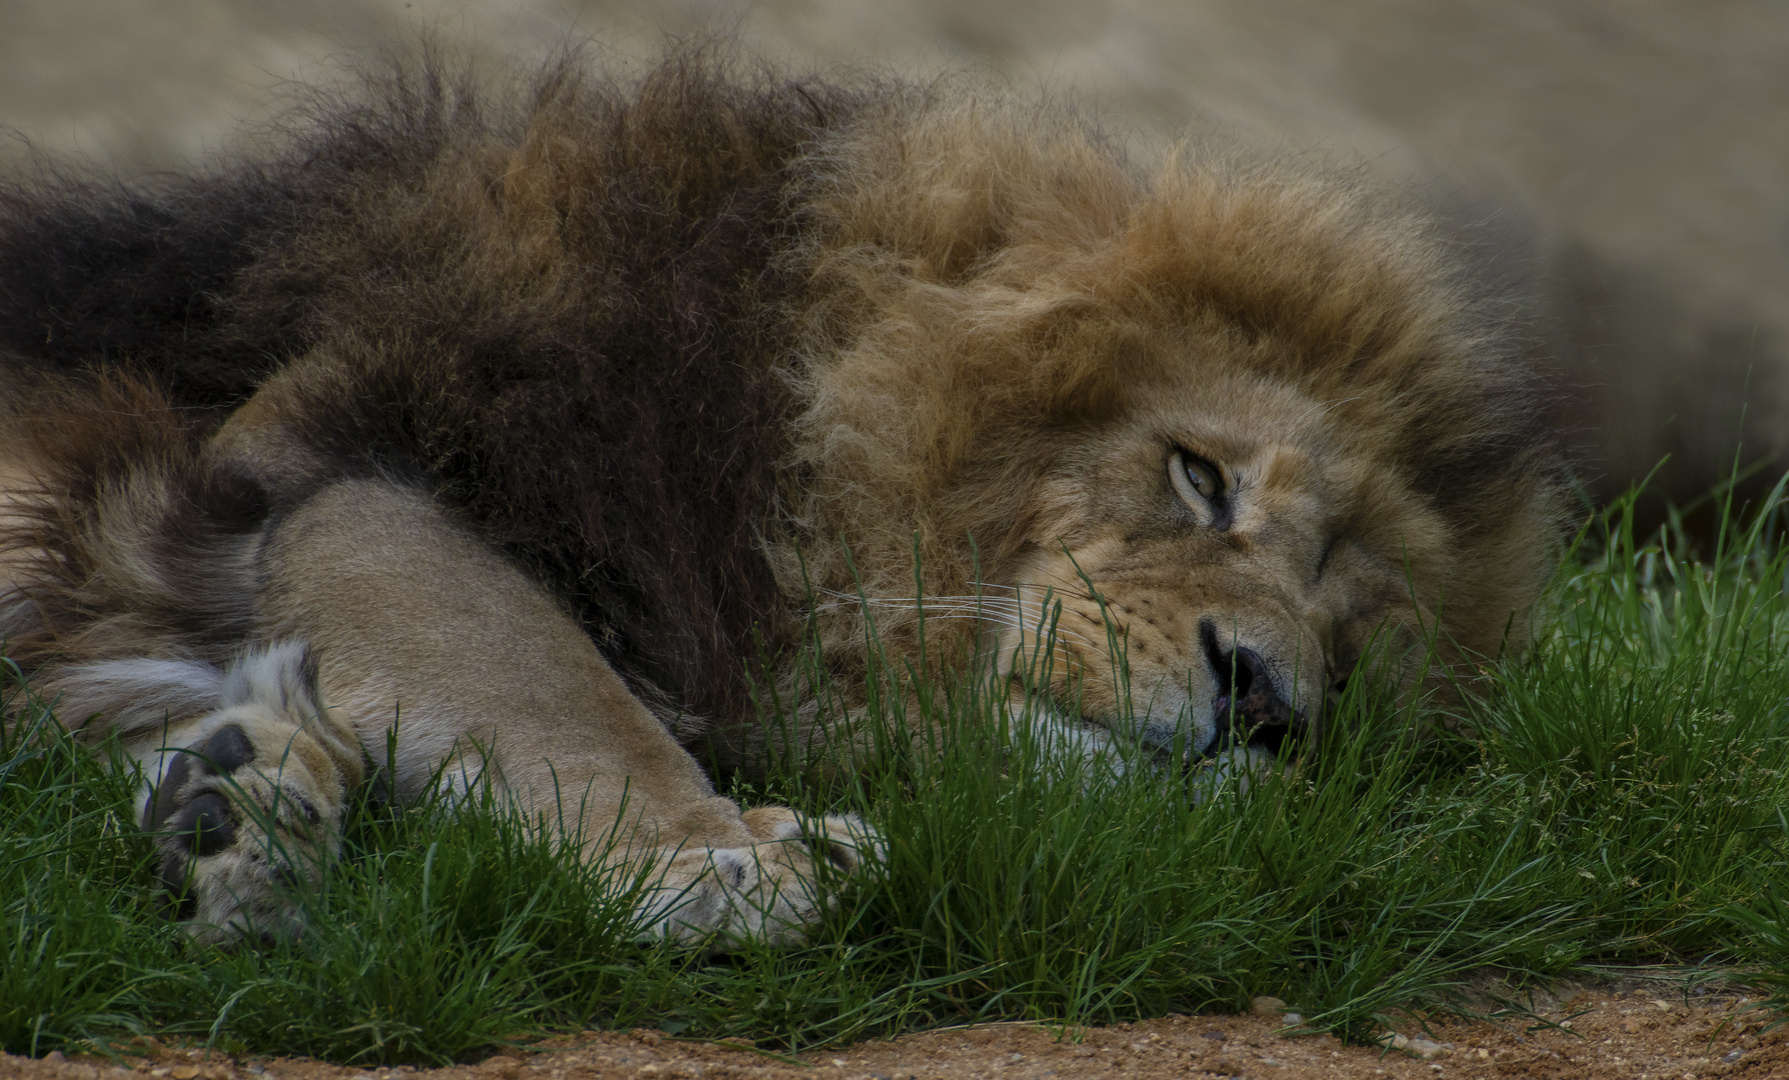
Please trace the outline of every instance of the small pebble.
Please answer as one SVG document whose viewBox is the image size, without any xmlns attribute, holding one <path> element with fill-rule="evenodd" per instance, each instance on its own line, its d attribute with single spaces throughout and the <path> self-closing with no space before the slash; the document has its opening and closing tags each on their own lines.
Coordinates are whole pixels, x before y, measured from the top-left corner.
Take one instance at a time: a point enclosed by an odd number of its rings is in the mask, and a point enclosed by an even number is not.
<svg viewBox="0 0 1789 1080">
<path fill-rule="evenodd" d="M 1427 1061 L 1434 1061 L 1451 1056 L 1453 1049 L 1450 1044 L 1440 1043 L 1424 1038 L 1409 1039 L 1407 1046 L 1403 1048 L 1408 1053 Z"/>
</svg>

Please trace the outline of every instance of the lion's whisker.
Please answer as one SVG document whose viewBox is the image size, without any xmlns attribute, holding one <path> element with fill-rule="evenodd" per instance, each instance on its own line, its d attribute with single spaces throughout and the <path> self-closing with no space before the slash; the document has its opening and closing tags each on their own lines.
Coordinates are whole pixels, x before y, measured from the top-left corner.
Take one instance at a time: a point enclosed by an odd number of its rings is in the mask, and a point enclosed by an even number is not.
<svg viewBox="0 0 1789 1080">
<path fill-rule="evenodd" d="M 1082 589 L 1072 589 L 1059 585 L 1047 585 L 1022 582 L 1017 585 L 1017 590 L 1030 590 L 1042 592 L 1057 599 L 1077 599 L 1097 603 L 1102 602 L 1103 598 Z"/>
<path fill-rule="evenodd" d="M 1048 621 L 1048 613 L 1023 606 L 1014 601 L 1009 601 L 1007 610 L 966 605 L 940 606 L 920 605 L 928 619 L 965 619 L 984 622 L 1003 628 L 1030 634 L 1039 634 L 1041 623 Z M 1046 635 L 1092 647 L 1095 643 L 1081 632 L 1068 627 L 1053 626 L 1042 632 Z M 904 607 L 910 606 L 890 600 L 882 602 L 881 606 Z M 842 608 L 844 604 L 823 605 L 815 610 Z"/>
</svg>

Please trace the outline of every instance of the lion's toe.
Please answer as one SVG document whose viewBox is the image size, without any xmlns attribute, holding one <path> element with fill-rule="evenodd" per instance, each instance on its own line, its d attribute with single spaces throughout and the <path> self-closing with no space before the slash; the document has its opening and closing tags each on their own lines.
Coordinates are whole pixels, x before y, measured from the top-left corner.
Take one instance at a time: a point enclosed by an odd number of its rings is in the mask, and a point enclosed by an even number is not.
<svg viewBox="0 0 1789 1080">
<path fill-rule="evenodd" d="M 878 831 L 855 815 L 829 815 L 808 820 L 804 838 L 817 853 L 823 856 L 834 869 L 843 873 L 856 873 L 867 864 L 881 862 L 886 853 L 885 842 Z"/>
<path fill-rule="evenodd" d="M 763 843 L 797 843 L 805 845 L 837 870 L 846 873 L 856 872 L 866 861 L 878 861 L 884 850 L 883 840 L 878 832 L 855 815 L 833 815 L 803 816 L 786 807 L 761 807 L 743 813 L 742 819 L 753 836 Z"/>
<path fill-rule="evenodd" d="M 884 853 L 879 832 L 853 815 L 802 816 L 785 807 L 761 807 L 745 813 L 742 818 L 757 842 L 743 847 L 685 851 L 674 857 L 644 910 L 653 927 L 649 935 L 665 934 L 679 941 L 725 951 L 749 940 L 793 945 L 805 939 L 837 894 L 826 883 L 857 872 Z"/>
</svg>

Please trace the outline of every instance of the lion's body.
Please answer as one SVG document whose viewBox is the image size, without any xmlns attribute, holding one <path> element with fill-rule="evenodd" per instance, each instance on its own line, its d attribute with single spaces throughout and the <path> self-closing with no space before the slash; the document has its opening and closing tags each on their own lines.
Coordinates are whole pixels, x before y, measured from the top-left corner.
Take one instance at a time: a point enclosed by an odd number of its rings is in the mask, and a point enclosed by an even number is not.
<svg viewBox="0 0 1789 1080">
<path fill-rule="evenodd" d="M 170 854 L 170 889 L 221 828 L 199 765 L 168 779 L 169 747 L 260 765 L 309 739 L 340 775 L 295 794 L 336 800 L 360 774 L 350 744 L 384 765 L 385 733 L 398 715 L 398 795 L 477 747 L 525 808 L 548 806 L 553 789 L 587 791 L 597 847 L 625 793 L 659 844 L 697 853 L 674 886 L 691 889 L 738 852 L 781 863 L 766 888 L 809 869 L 773 844 L 800 831 L 781 810 L 739 815 L 677 744 L 702 739 L 734 758 L 761 750 L 749 681 L 787 678 L 814 595 L 871 598 L 884 649 L 919 649 L 916 586 L 952 615 L 980 594 L 982 619 L 931 621 L 926 638 L 941 659 L 1026 638 L 1046 605 L 1061 602 L 1070 663 L 1053 688 L 1068 722 L 1153 739 L 1184 728 L 1200 752 L 1215 747 L 1214 699 L 1281 726 L 1305 721 L 1382 627 L 1433 623 L 1458 655 L 1495 653 L 1544 580 L 1559 519 L 1561 474 L 1527 375 L 1489 332 L 1421 227 L 1338 183 L 1185 155 L 1145 175 L 1073 116 L 944 90 L 731 79 L 707 61 L 679 58 L 627 88 L 557 70 L 513 108 L 424 80 L 386 84 L 374 104 L 334 111 L 276 161 L 136 193 L 42 183 L 11 188 L 0 202 L 0 379 L 11 383 L 0 448 L 0 626 L 12 655 L 97 735 L 117 729 L 177 797 L 151 799 L 145 824 L 190 833 Z M 866 671 L 861 604 L 817 606 L 823 660 L 846 684 Z M 1127 636 L 1137 709 L 1099 698 L 1107 621 Z M 1213 499 L 1184 491 L 1183 455 L 1223 474 Z M 812 903 L 800 899 L 738 926 L 798 925 Z M 724 889 L 696 930 L 732 927 Z M 853 824 L 832 820 L 809 834 L 842 837 Z M 201 919 L 237 918 L 220 900 Z"/>
</svg>

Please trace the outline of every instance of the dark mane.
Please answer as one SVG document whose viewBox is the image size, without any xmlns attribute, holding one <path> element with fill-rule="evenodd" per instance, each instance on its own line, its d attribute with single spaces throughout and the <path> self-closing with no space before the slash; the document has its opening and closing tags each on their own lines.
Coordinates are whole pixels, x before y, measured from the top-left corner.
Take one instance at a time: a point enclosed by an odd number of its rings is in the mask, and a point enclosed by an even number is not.
<svg viewBox="0 0 1789 1080">
<path fill-rule="evenodd" d="M 31 370 L 62 372 L 121 367 L 160 385 L 183 408 L 224 409 L 241 401 L 282 364 L 314 371 L 299 423 L 350 472 L 376 469 L 416 478 L 545 582 L 575 610 L 607 656 L 648 698 L 715 718 L 747 715 L 742 672 L 761 647 L 776 648 L 787 628 L 758 540 L 796 403 L 777 367 L 793 346 L 781 314 L 804 283 L 785 263 L 795 226 L 787 197 L 791 163 L 822 125 L 848 122 L 861 106 L 860 94 L 739 70 L 712 51 L 677 55 L 634 84 L 589 77 L 574 58 L 555 64 L 519 92 L 484 92 L 427 64 L 370 81 L 357 98 L 324 104 L 286 156 L 141 190 L 66 183 L 16 183 L 0 192 L 0 348 Z"/>
</svg>

